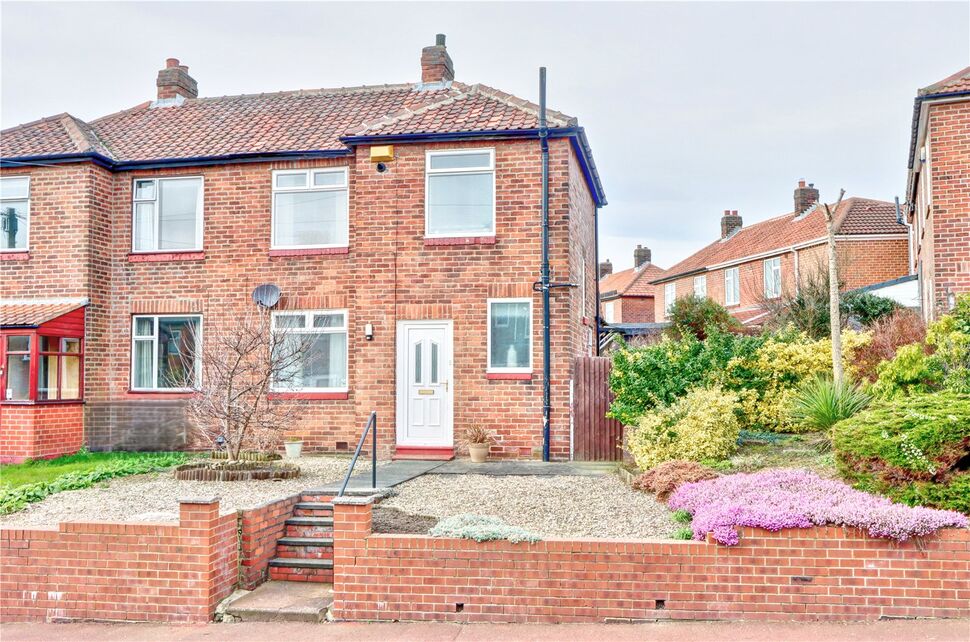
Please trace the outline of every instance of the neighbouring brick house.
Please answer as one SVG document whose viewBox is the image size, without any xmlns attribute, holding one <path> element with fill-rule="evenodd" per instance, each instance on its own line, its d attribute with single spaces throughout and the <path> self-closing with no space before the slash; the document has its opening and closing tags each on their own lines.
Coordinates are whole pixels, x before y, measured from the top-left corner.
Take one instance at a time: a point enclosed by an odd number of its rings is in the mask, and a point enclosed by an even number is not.
<svg viewBox="0 0 970 642">
<path fill-rule="evenodd" d="M 818 206 L 819 191 L 812 185 L 800 180 L 794 192 L 794 208 L 791 212 L 745 227 L 737 210 L 725 210 L 721 220 L 720 238 L 667 270 L 662 276 L 652 282 L 656 287 L 656 320 L 664 320 L 672 300 L 690 294 L 709 297 L 725 306 L 737 319 L 746 324 L 757 325 L 766 316 L 765 303 L 795 289 L 820 270 L 827 270 L 827 241 L 824 211 Z M 854 289 L 891 280 L 908 274 L 908 227 L 898 220 L 894 203 L 863 198 L 845 198 L 835 213 L 837 250 L 840 264 L 840 276 L 844 289 Z"/>
<path fill-rule="evenodd" d="M 638 245 L 634 252 L 634 268 L 612 273 L 612 263 L 608 260 L 600 264 L 600 314 L 603 321 L 607 324 L 651 323 L 655 321 L 654 287 L 650 282 L 658 277 L 665 271 L 651 262 L 651 250 Z"/>
<path fill-rule="evenodd" d="M 289 431 L 314 452 L 352 449 L 371 411 L 378 411 L 381 454 L 420 448 L 446 455 L 462 428 L 479 423 L 497 432 L 496 457 L 531 457 L 543 442 L 542 302 L 535 290 L 541 259 L 541 162 L 537 105 L 491 88 L 456 82 L 443 37 L 422 51 L 419 83 L 203 98 L 187 68 L 171 58 L 157 76 L 157 99 L 86 123 L 65 113 L 2 131 L 3 243 L 0 247 L 0 359 L 4 364 L 0 410 L 0 455 L 8 461 L 75 451 L 83 441 L 95 450 L 193 447 L 181 406 L 192 390 L 171 383 L 198 377 L 179 357 L 190 352 L 192 337 L 220 327 L 252 303 L 253 288 L 271 282 L 283 290 L 273 321 L 311 335 L 313 347 L 293 386 L 272 393 L 279 403 L 300 404 L 303 420 Z M 595 212 L 605 201 L 585 133 L 574 118 L 549 111 L 550 183 L 550 254 L 552 281 L 577 285 L 551 291 L 551 456 L 562 460 L 570 455 L 570 360 L 592 351 L 595 301 Z"/>
<path fill-rule="evenodd" d="M 931 320 L 952 308 L 958 294 L 970 291 L 970 66 L 945 79 L 918 91 L 914 107 L 907 187 L 908 219 L 912 226 L 912 268 L 919 277 L 920 295 L 925 320 Z"/>
</svg>

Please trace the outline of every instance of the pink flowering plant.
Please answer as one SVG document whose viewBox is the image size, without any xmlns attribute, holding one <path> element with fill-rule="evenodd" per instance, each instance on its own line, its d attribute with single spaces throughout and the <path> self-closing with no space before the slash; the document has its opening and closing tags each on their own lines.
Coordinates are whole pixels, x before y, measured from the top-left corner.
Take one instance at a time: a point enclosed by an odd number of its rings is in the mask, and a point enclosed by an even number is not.
<svg viewBox="0 0 970 642">
<path fill-rule="evenodd" d="M 886 498 L 858 491 L 837 480 L 825 479 L 807 470 L 793 469 L 775 469 L 749 474 L 737 474 L 681 485 L 668 500 L 669 508 L 691 512 L 694 540 L 703 540 L 710 531 L 715 540 L 726 545 L 736 545 L 739 541 L 738 526 L 756 527 L 771 531 L 829 525 L 854 527 L 866 530 L 870 536 L 900 540 L 927 535 L 945 527 L 969 527 L 968 518 L 962 513 L 896 504 Z"/>
</svg>

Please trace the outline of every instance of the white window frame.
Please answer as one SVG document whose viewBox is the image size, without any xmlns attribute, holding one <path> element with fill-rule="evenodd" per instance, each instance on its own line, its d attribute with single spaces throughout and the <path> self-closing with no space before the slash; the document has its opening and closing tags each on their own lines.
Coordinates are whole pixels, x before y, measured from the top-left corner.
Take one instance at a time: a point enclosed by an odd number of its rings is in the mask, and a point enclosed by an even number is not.
<svg viewBox="0 0 970 642">
<path fill-rule="evenodd" d="M 425 238 L 460 238 L 474 236 L 494 236 L 496 232 L 496 212 L 497 208 L 496 193 L 497 174 L 494 148 L 470 148 L 466 149 L 426 151 L 425 183 Z M 492 211 L 491 230 L 487 232 L 475 231 L 457 232 L 442 234 L 430 234 L 428 230 L 428 224 L 430 209 L 430 179 L 432 175 L 451 175 L 454 174 L 492 174 Z M 489 153 L 489 166 L 457 169 L 431 169 L 431 159 L 440 156 L 452 156 L 480 154 L 485 152 Z"/>
<path fill-rule="evenodd" d="M 701 298 L 707 298 L 707 279 L 706 275 L 701 275 L 693 277 L 693 288 L 695 296 Z"/>
<path fill-rule="evenodd" d="M 610 324 L 614 323 L 615 315 L 615 306 L 613 301 L 609 301 L 604 303 L 603 317 L 605 322 Z"/>
<path fill-rule="evenodd" d="M 26 210 L 26 217 L 28 224 L 24 248 L 0 248 L 0 252 L 7 253 L 18 253 L 29 252 L 30 248 L 30 231 L 32 226 L 31 215 L 31 179 L 30 175 L 3 175 L 0 180 L 17 179 L 27 179 L 27 194 L 26 198 L 27 203 Z M 5 199 L 0 199 L 0 207 L 2 207 L 2 203 L 7 200 L 14 201 L 21 201 L 26 199 L 21 198 L 9 198 Z"/>
<path fill-rule="evenodd" d="M 131 252 L 135 254 L 148 254 L 194 252 L 202 251 L 204 247 L 204 202 L 205 180 L 203 175 L 180 175 L 176 176 L 156 177 L 138 177 L 132 179 L 131 188 L 132 199 L 131 218 Z M 159 183 L 176 180 L 187 180 L 190 179 L 198 179 L 200 183 L 197 206 L 198 210 L 196 220 L 196 235 L 197 245 L 192 248 L 166 249 L 159 249 L 158 244 L 160 237 L 160 226 L 159 198 L 160 194 Z M 139 250 L 135 248 L 136 232 L 136 211 L 139 203 L 154 203 L 155 243 L 155 249 L 143 249 Z M 137 182 L 151 181 L 155 183 L 153 199 L 136 199 Z"/>
<path fill-rule="evenodd" d="M 740 276 L 738 267 L 724 269 L 724 286 L 725 306 L 740 305 Z M 728 295 L 733 295 L 730 299 Z M 733 287 L 729 287 L 730 283 Z"/>
<path fill-rule="evenodd" d="M 345 166 L 338 167 L 322 167 L 303 169 L 273 170 L 271 177 L 271 249 L 305 249 L 328 248 L 343 248 L 349 246 L 349 221 L 350 217 L 349 184 L 349 168 Z M 342 190 L 345 194 L 345 203 L 346 219 L 344 223 L 344 237 L 346 241 L 342 243 L 301 245 L 278 245 L 276 239 L 276 195 L 280 193 L 309 192 L 337 192 Z M 313 177 L 317 174 L 338 174 L 343 174 L 343 186 L 313 186 Z M 306 187 L 277 187 L 277 177 L 283 175 L 302 175 L 306 175 Z"/>
<path fill-rule="evenodd" d="M 676 300 L 676 282 L 669 282 L 664 285 L 664 311 L 665 317 L 669 317 L 673 305 Z"/>
<path fill-rule="evenodd" d="M 533 321 L 534 308 L 532 299 L 528 297 L 518 298 L 486 298 L 487 313 L 486 326 L 487 341 L 486 352 L 486 373 L 533 373 L 534 332 Z M 491 363 L 491 350 L 492 340 L 491 331 L 492 303 L 528 303 L 529 332 L 528 366 L 522 367 L 493 367 Z"/>
<path fill-rule="evenodd" d="M 781 266 L 781 257 L 773 257 L 763 260 L 763 274 L 764 296 L 768 299 L 773 299 L 781 296 L 782 283 Z M 769 274 L 772 279 L 769 284 Z"/>
<path fill-rule="evenodd" d="M 130 390 L 136 392 L 153 392 L 168 393 L 193 392 L 201 386 L 202 365 L 200 357 L 196 359 L 195 387 L 185 388 L 164 388 L 158 387 L 158 376 L 159 372 L 158 363 L 159 319 L 168 318 L 194 318 L 198 320 L 197 344 L 195 348 L 197 355 L 201 355 L 202 351 L 203 331 L 203 316 L 199 314 L 134 314 L 131 319 L 130 356 Z M 137 320 L 148 318 L 153 319 L 152 354 L 152 371 L 153 387 L 135 387 L 135 381 L 135 343 L 140 340 L 145 341 L 147 337 L 136 334 Z"/>
<path fill-rule="evenodd" d="M 349 385 L 351 374 L 349 367 L 350 343 L 349 320 L 349 310 L 345 309 L 285 310 L 279 310 L 271 312 L 271 319 L 270 332 L 276 332 L 276 325 L 278 316 L 294 316 L 303 315 L 305 319 L 305 328 L 284 328 L 286 332 L 296 334 L 342 334 L 346 335 L 345 369 L 348 385 L 340 387 L 307 387 L 277 386 L 275 382 L 271 382 L 270 391 L 276 393 L 342 393 L 349 392 Z M 344 323 L 343 328 L 313 328 L 312 323 L 313 315 L 338 314 L 343 315 Z"/>
</svg>

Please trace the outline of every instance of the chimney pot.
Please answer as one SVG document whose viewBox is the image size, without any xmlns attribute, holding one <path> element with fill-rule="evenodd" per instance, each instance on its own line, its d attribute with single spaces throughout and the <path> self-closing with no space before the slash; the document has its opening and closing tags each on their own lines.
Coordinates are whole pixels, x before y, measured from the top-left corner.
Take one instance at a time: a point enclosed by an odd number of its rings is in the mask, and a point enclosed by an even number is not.
<svg viewBox="0 0 970 642">
<path fill-rule="evenodd" d="M 742 217 L 739 216 L 737 210 L 725 210 L 721 220 L 721 238 L 724 239 L 730 236 L 742 227 L 743 222 Z"/>
<path fill-rule="evenodd" d="M 800 180 L 797 187 L 794 191 L 794 210 L 796 214 L 800 214 L 804 212 L 819 200 L 819 191 L 815 188 L 813 183 L 806 185 L 806 181 Z"/>
<path fill-rule="evenodd" d="M 158 100 L 173 99 L 179 96 L 186 98 L 198 98 L 197 82 L 189 75 L 187 66 L 181 65 L 179 59 L 169 57 L 166 61 L 166 67 L 158 72 L 156 83 Z"/>
<path fill-rule="evenodd" d="M 439 83 L 454 80 L 454 66 L 445 46 L 446 34 L 436 34 L 436 45 L 423 47 L 421 56 L 422 84 Z"/>
<path fill-rule="evenodd" d="M 634 252 L 634 267 L 638 268 L 643 265 L 651 262 L 651 249 L 643 247 L 639 243 Z"/>
</svg>

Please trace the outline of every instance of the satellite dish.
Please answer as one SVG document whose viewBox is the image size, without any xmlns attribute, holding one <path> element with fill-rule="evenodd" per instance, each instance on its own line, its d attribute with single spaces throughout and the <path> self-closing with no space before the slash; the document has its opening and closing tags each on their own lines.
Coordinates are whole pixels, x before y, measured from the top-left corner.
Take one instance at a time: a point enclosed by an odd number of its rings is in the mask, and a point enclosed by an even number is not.
<svg viewBox="0 0 970 642">
<path fill-rule="evenodd" d="M 281 295 L 281 289 L 275 284 L 269 283 L 260 285 L 253 290 L 252 297 L 253 301 L 258 305 L 267 308 L 271 308 L 277 304 Z"/>
</svg>

